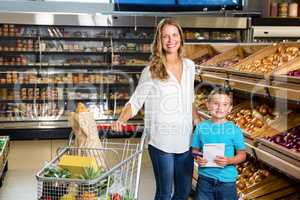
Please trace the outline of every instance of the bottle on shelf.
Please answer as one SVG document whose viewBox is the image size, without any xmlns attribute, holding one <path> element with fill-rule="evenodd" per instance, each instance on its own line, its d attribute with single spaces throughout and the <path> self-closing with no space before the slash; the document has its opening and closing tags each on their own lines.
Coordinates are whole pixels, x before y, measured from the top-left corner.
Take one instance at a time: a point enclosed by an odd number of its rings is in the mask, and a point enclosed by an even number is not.
<svg viewBox="0 0 300 200">
<path fill-rule="evenodd" d="M 293 0 L 289 5 L 289 9 L 288 16 L 291 17 L 298 17 L 298 0 Z"/>
<path fill-rule="evenodd" d="M 279 0 L 278 7 L 278 16 L 281 17 L 288 17 L 289 4 L 288 4 L 287 0 Z"/>
</svg>

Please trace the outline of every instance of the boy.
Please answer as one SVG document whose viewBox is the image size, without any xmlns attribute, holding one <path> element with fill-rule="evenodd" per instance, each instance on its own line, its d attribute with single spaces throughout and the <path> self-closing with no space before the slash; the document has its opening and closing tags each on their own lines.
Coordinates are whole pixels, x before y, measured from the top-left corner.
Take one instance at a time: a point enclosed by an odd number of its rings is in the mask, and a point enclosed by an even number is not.
<svg viewBox="0 0 300 200">
<path fill-rule="evenodd" d="M 226 120 L 226 116 L 232 111 L 232 95 L 223 88 L 219 88 L 212 91 L 208 97 L 207 106 L 212 118 L 210 120 L 206 120 L 198 124 L 194 133 L 192 142 L 193 152 L 196 156 L 196 160 L 199 166 L 199 175 L 196 192 L 196 200 L 237 200 L 236 183 L 236 179 L 238 174 L 235 165 L 244 161 L 246 157 L 244 140 L 243 139 L 243 135 L 239 127 L 233 123 Z M 206 167 L 207 161 L 200 156 L 200 151 L 202 151 L 204 144 L 224 144 L 224 156 L 216 156 L 214 162 L 219 167 Z"/>
</svg>

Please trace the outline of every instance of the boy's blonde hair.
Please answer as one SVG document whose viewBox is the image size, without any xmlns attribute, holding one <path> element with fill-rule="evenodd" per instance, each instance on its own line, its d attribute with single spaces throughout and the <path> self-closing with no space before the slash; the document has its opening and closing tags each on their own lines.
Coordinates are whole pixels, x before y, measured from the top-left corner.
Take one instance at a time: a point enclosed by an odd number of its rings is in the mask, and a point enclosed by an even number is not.
<svg viewBox="0 0 300 200">
<path fill-rule="evenodd" d="M 225 88 L 223 87 L 219 87 L 221 88 L 216 88 L 212 90 L 208 96 L 207 101 L 208 102 L 210 102 L 211 101 L 213 96 L 217 94 L 224 95 L 226 95 L 230 98 L 231 102 L 232 105 L 233 101 L 233 95 L 230 89 Z"/>
</svg>

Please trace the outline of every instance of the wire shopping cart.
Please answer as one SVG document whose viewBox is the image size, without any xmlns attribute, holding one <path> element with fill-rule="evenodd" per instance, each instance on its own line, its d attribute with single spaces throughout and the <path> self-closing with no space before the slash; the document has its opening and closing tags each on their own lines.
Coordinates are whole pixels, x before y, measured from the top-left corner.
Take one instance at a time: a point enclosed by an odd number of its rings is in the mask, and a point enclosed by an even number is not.
<svg viewBox="0 0 300 200">
<path fill-rule="evenodd" d="M 78 148 L 69 146 L 59 149 L 58 154 L 38 172 L 36 176 L 37 180 L 37 198 L 40 200 L 138 200 L 138 195 L 139 183 L 142 157 L 142 153 L 144 148 L 145 134 L 143 134 L 139 142 L 133 142 L 128 139 L 121 143 L 113 142 L 106 139 L 102 139 L 103 148 Z M 106 167 L 101 174 L 95 178 L 88 179 L 72 178 L 68 178 L 62 171 L 59 175 L 55 174 L 49 177 L 49 171 L 56 166 L 63 155 L 77 155 L 94 157 L 97 162 L 98 167 L 105 166 Z M 98 159 L 96 158 L 101 155 L 106 155 L 105 163 L 101 163 L 102 159 Z M 73 134 L 70 135 L 69 144 L 72 142 Z"/>
</svg>

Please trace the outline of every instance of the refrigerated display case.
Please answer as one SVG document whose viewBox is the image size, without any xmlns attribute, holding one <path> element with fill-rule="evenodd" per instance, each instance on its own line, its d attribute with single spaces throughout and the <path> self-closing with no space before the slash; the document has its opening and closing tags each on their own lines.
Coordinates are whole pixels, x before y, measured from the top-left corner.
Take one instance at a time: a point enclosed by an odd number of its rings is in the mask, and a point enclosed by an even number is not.
<svg viewBox="0 0 300 200">
<path fill-rule="evenodd" d="M 40 138 L 50 130 L 60 130 L 64 132 L 61 136 L 65 138 L 70 130 L 67 119 L 68 112 L 73 110 L 77 102 L 83 101 L 94 111 L 97 123 L 110 122 L 116 119 L 123 105 L 127 102 L 137 83 L 141 72 L 148 62 L 151 54 L 151 46 L 157 21 L 166 16 L 111 16 L 99 26 L 96 20 L 94 25 L 79 21 L 80 16 L 74 15 L 61 16 L 56 14 L 51 15 L 56 19 L 54 24 L 38 24 L 32 19 L 35 14 L 29 13 L 26 25 L 18 16 L 25 18 L 26 13 L 16 14 L 15 18 L 3 18 L 3 22 L 0 26 L 0 86 L 1 100 L 0 104 L 1 110 L 0 117 L 1 129 L 10 134 L 14 138 L 30 137 L 30 134 L 16 134 L 16 132 L 24 132 L 35 129 L 38 133 L 36 137 Z M 173 17 L 182 22 L 186 43 L 225 42 L 238 42 L 245 41 L 248 29 L 247 24 L 247 18 L 238 18 L 208 17 L 205 21 L 195 17 L 185 16 L 179 17 L 174 15 Z M 142 114 L 130 122 L 142 128 Z M 231 25 L 225 27 L 224 23 Z"/>
</svg>

